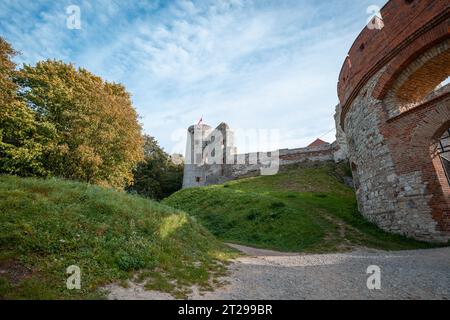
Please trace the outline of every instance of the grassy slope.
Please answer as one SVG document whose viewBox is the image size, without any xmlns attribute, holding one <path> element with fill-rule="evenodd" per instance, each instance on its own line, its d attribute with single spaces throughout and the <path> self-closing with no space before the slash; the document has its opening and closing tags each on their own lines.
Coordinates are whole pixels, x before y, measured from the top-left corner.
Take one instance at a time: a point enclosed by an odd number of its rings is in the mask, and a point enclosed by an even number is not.
<svg viewBox="0 0 450 320">
<path fill-rule="evenodd" d="M 137 270 L 141 270 L 139 279 L 146 282 L 146 287 L 174 293 L 183 296 L 188 285 L 196 284 L 208 289 L 210 276 L 222 273 L 224 269 L 222 261 L 231 255 L 230 251 L 183 212 L 139 197 L 80 183 L 57 180 L 24 179 L 0 175 L 0 298 L 61 299 L 99 298 L 104 294 L 97 289 L 108 283 L 129 279 Z M 80 266 L 82 274 L 82 290 L 66 290 L 66 268 L 71 265 Z"/>
<path fill-rule="evenodd" d="M 426 248 L 431 245 L 384 232 L 365 220 L 358 212 L 355 195 L 352 189 L 344 185 L 339 177 L 347 170 L 344 166 L 337 166 L 330 164 L 311 167 L 295 166 L 284 172 L 277 175 L 238 180 L 222 185 L 182 190 L 167 198 L 164 203 L 184 210 L 196 217 L 202 224 L 221 240 L 272 249 L 301 252 L 328 252 L 341 251 L 360 246 L 390 250 Z"/>
</svg>

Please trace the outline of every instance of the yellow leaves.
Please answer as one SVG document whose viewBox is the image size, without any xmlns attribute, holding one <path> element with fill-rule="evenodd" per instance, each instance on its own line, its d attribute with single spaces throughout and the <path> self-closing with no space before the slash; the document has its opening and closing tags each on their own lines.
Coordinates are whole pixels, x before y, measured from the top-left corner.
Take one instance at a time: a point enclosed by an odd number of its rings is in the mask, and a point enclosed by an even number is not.
<svg viewBox="0 0 450 320">
<path fill-rule="evenodd" d="M 141 127 L 138 121 L 138 116 L 131 103 L 130 96 L 123 86 L 119 84 L 105 82 L 100 78 L 83 69 L 79 69 L 60 61 L 48 60 L 40 62 L 35 66 L 26 66 L 21 70 L 19 78 L 24 90 L 23 97 L 28 104 L 34 107 L 40 118 L 52 122 L 58 130 L 58 140 L 54 155 L 47 165 L 54 175 L 108 186 L 121 189 L 132 181 L 132 169 L 143 159 Z"/>
<path fill-rule="evenodd" d="M 96 153 L 95 149 L 89 146 L 85 145 L 79 145 L 75 151 L 82 167 L 87 167 L 87 170 L 90 166 L 92 168 L 96 168 L 100 166 L 103 162 L 101 157 L 97 154 Z"/>
<path fill-rule="evenodd" d="M 11 104 L 16 98 L 16 92 L 17 88 L 16 84 L 12 81 L 12 77 L 15 71 L 15 65 L 12 59 L 17 53 L 13 50 L 9 43 L 0 37 L 0 108 L 2 108 L 7 104 Z"/>
<path fill-rule="evenodd" d="M 61 144 L 56 147 L 57 154 L 61 155 L 61 156 L 69 153 L 69 146 L 65 143 Z"/>
<path fill-rule="evenodd" d="M 121 84 L 107 82 L 84 69 L 77 69 L 74 65 L 55 60 L 39 61 L 35 66 L 25 65 L 20 71 L 15 71 L 15 65 L 11 59 L 16 53 L 9 44 L 0 37 L 0 172 L 13 173 L 24 175 L 32 175 L 50 172 L 53 175 L 121 189 L 133 181 L 132 171 L 143 158 L 143 142 L 137 113 L 131 102 L 131 96 Z"/>
</svg>

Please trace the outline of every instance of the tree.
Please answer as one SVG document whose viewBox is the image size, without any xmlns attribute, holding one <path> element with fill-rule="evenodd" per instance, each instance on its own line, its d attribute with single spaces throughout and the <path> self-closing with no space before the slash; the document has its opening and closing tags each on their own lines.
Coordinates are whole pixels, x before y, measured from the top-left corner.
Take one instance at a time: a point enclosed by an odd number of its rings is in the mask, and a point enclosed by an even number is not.
<svg viewBox="0 0 450 320">
<path fill-rule="evenodd" d="M 16 73 L 16 66 L 11 59 L 18 53 L 4 39 L 0 37 L 0 173 L 12 174 L 24 176 L 42 176 L 49 175 L 43 164 L 43 160 L 48 149 L 55 134 L 54 126 L 47 122 L 39 122 L 36 118 L 36 114 L 21 101 L 17 95 L 18 87 L 14 80 Z"/>
<path fill-rule="evenodd" d="M 133 169 L 143 158 L 141 127 L 139 123 L 137 114 L 132 105 L 130 95 L 122 85 L 106 82 L 84 69 L 76 69 L 73 65 L 53 60 L 48 60 L 38 63 L 34 66 L 25 65 L 18 73 L 16 79 L 21 88 L 20 97 L 37 115 L 40 121 L 53 123 L 56 131 L 56 138 L 46 159 L 45 166 L 53 175 L 65 178 L 122 189 L 133 182 Z"/>
<path fill-rule="evenodd" d="M 16 65 L 12 61 L 12 59 L 17 53 L 11 46 L 10 44 L 0 37 L 0 95 L 0 106 L 10 105 L 16 98 L 17 87 L 13 80 L 13 77 L 15 70 Z"/>
<path fill-rule="evenodd" d="M 160 200 L 181 189 L 183 176 L 183 164 L 173 162 L 171 158 L 158 144 L 155 138 L 145 135 L 144 138 L 144 161 L 138 165 L 134 173 L 134 183 L 128 190 L 153 199 Z"/>
</svg>

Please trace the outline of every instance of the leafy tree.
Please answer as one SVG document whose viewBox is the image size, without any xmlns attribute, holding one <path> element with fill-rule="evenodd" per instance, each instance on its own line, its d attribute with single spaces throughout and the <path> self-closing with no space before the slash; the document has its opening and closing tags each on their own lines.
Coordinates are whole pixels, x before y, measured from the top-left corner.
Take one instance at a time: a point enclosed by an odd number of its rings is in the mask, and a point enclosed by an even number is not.
<svg viewBox="0 0 450 320">
<path fill-rule="evenodd" d="M 48 173 L 43 164 L 44 158 L 47 151 L 50 147 L 55 134 L 54 126 L 47 122 L 41 122 L 36 119 L 36 114 L 21 101 L 17 95 L 18 87 L 14 81 L 15 71 L 16 66 L 11 59 L 17 54 L 10 45 L 10 44 L 0 37 L 0 173 L 12 174 L 24 176 L 46 176 Z"/>
<path fill-rule="evenodd" d="M 84 69 L 76 69 L 73 65 L 53 60 L 49 60 L 38 63 L 34 66 L 25 65 L 19 72 L 16 79 L 21 88 L 20 97 L 37 115 L 40 121 L 53 123 L 56 131 L 56 138 L 46 159 L 45 166 L 53 174 L 57 176 L 120 189 L 132 183 L 134 166 L 143 159 L 141 129 L 136 112 L 132 105 L 130 95 L 122 85 L 106 82 Z"/>
<path fill-rule="evenodd" d="M 145 135 L 144 138 L 144 161 L 138 165 L 134 173 L 134 183 L 128 190 L 150 198 L 160 200 L 181 189 L 183 176 L 183 163 L 174 163 L 171 158 L 158 144 L 155 138 Z"/>
<path fill-rule="evenodd" d="M 10 44 L 0 37 L 0 95 L 0 107 L 12 103 L 16 99 L 16 95 L 17 87 L 12 78 L 14 74 L 16 65 L 11 60 L 17 53 L 11 46 Z"/>
</svg>

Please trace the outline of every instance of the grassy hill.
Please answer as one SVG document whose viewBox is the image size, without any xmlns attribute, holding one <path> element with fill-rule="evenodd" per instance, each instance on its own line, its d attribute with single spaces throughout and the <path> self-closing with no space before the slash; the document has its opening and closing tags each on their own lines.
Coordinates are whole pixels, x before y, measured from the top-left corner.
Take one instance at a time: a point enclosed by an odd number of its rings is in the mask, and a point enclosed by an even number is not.
<svg viewBox="0 0 450 320">
<path fill-rule="evenodd" d="M 27 179 L 0 175 L 0 299 L 78 299 L 103 297 L 104 293 L 98 290 L 103 285 L 114 282 L 123 282 L 137 273 L 148 289 L 158 289 L 183 296 L 190 285 L 196 284 L 206 289 L 210 286 L 210 275 L 216 276 L 224 272 L 223 261 L 233 254 L 187 215 L 181 211 L 135 196 L 84 184 L 53 179 L 49 180 Z M 81 290 L 67 290 L 66 285 L 67 275 L 66 270 L 71 264 L 81 267 Z"/>
<path fill-rule="evenodd" d="M 198 219 L 198 221 L 221 240 L 230 242 L 258 247 L 297 252 L 329 252 L 342 251 L 361 246 L 380 249 L 393 250 L 420 248 L 426 248 L 432 245 L 416 241 L 397 235 L 388 234 L 365 220 L 358 212 L 354 191 L 343 183 L 341 177 L 350 174 L 346 166 L 330 163 L 325 165 L 301 166 L 292 166 L 278 175 L 250 178 L 238 180 L 221 185 L 181 190 L 163 201 L 165 204 L 185 210 Z"/>
</svg>

